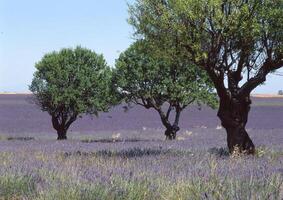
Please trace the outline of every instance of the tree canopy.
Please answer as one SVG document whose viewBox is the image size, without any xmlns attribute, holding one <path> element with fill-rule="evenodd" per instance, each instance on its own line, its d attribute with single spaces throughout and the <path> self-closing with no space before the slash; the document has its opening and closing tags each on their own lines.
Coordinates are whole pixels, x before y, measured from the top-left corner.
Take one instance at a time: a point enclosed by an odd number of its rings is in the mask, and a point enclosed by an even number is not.
<svg viewBox="0 0 283 200">
<path fill-rule="evenodd" d="M 231 153 L 237 146 L 241 151 L 254 152 L 254 146 L 245 129 L 251 104 L 250 94 L 254 89 L 265 81 L 268 74 L 283 66 L 283 0 L 201 0 L 197 1 L 193 0 L 138 0 L 130 8 L 130 17 L 129 22 L 135 27 L 135 34 L 138 39 L 142 38 L 148 40 L 158 51 L 170 53 L 170 48 L 177 40 L 179 52 L 197 66 L 205 70 L 213 82 L 218 94 L 220 98 L 220 105 L 218 115 L 227 131 L 228 139 L 228 146 Z"/>
<path fill-rule="evenodd" d="M 112 104 L 113 99 L 110 94 L 110 90 L 111 70 L 107 65 L 102 55 L 99 55 L 92 51 L 81 47 L 76 47 L 75 49 L 67 48 L 63 49 L 58 52 L 55 51 L 47 54 L 36 64 L 36 70 L 30 88 L 34 95 L 37 103 L 43 111 L 47 111 L 52 117 L 52 123 L 58 134 L 58 139 L 66 139 L 66 133 L 70 125 L 82 114 L 93 114 L 97 115 L 99 111 L 107 111 Z"/>
<path fill-rule="evenodd" d="M 153 108 L 159 113 L 162 122 L 166 129 L 166 135 L 168 139 L 174 139 L 179 128 L 178 124 L 181 112 L 184 109 L 191 103 L 206 104 L 212 107 L 216 105 L 216 100 L 212 84 L 205 72 L 196 67 L 191 63 L 184 59 L 173 54 L 169 57 L 168 55 L 163 57 L 155 57 L 155 52 L 152 52 L 150 45 L 143 40 L 140 40 L 131 45 L 126 51 L 122 53 L 116 63 L 116 68 L 113 76 L 114 84 L 124 101 L 144 106 L 146 109 Z M 175 110 L 175 116 L 173 122 L 170 122 L 170 115 L 172 110 Z"/>
</svg>

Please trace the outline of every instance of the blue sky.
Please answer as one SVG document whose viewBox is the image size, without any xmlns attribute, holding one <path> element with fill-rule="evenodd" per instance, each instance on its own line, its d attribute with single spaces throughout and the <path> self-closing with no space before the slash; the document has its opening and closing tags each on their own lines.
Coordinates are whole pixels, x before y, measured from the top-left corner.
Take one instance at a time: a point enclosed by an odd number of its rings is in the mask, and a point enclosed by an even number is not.
<svg viewBox="0 0 283 200">
<path fill-rule="evenodd" d="M 0 0 L 0 92 L 6 91 L 15 92 L 27 92 L 33 75 L 35 62 L 39 61 L 45 53 L 65 47 L 74 47 L 77 45 L 92 49 L 98 53 L 103 53 L 109 65 L 113 66 L 116 59 L 121 51 L 125 50 L 132 42 L 131 36 L 132 30 L 131 26 L 127 24 L 127 2 L 132 2 L 135 0 L 42 0 Z M 261 93 L 277 93 L 278 89 L 283 89 L 283 77 L 270 75 L 265 85 L 259 88 L 254 92 Z"/>
</svg>

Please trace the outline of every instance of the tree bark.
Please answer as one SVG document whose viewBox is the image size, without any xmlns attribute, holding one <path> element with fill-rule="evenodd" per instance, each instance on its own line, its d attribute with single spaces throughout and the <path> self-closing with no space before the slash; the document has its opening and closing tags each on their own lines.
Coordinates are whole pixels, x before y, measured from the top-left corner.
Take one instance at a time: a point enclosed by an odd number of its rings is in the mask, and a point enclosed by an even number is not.
<svg viewBox="0 0 283 200">
<path fill-rule="evenodd" d="M 58 129 L 57 132 L 57 136 L 58 134 L 57 140 L 66 140 L 67 138 L 67 134 L 66 136 L 67 131 L 63 129 Z"/>
<path fill-rule="evenodd" d="M 245 97 L 233 97 L 220 99 L 220 105 L 218 113 L 218 116 L 222 122 L 222 126 L 226 129 L 227 135 L 227 140 L 229 151 L 232 155 L 235 151 L 239 151 L 239 153 L 251 154 L 255 154 L 255 147 L 245 128 L 248 120 L 248 116 L 250 108 L 251 101 L 249 96 Z"/>
<path fill-rule="evenodd" d="M 58 134 L 57 140 L 66 140 L 67 138 L 67 131 L 71 124 L 76 120 L 77 116 L 76 114 L 68 119 L 62 118 L 61 120 L 60 116 L 52 115 L 52 123 L 53 127 L 57 132 L 57 136 Z"/>
<path fill-rule="evenodd" d="M 165 130 L 165 135 L 167 140 L 175 140 L 176 138 L 176 133 L 181 129 L 176 125 L 171 126 L 167 127 L 166 132 Z"/>
<path fill-rule="evenodd" d="M 169 108 L 169 109 L 165 118 L 161 115 L 162 120 L 163 124 L 166 128 L 165 135 L 167 140 L 175 140 L 176 138 L 176 133 L 180 130 L 179 125 L 178 127 L 181 112 L 182 108 L 181 110 L 180 106 L 175 106 L 175 119 L 173 125 L 170 123 L 169 118 L 170 113 L 171 109 L 171 104 Z"/>
<path fill-rule="evenodd" d="M 179 103 L 176 103 L 170 102 L 166 114 L 164 113 L 162 109 L 162 104 L 164 103 L 155 103 L 159 101 L 158 100 L 154 100 L 150 99 L 151 98 L 145 99 L 141 98 L 142 103 L 136 102 L 135 103 L 143 106 L 148 109 L 151 108 L 153 108 L 159 113 L 161 120 L 162 123 L 166 129 L 165 131 L 165 135 L 167 140 L 175 140 L 176 138 L 176 133 L 180 130 L 179 125 L 178 127 L 181 112 L 186 106 L 181 107 Z M 172 124 L 169 119 L 170 117 L 171 112 L 174 108 L 175 110 L 175 119 L 173 125 Z"/>
</svg>

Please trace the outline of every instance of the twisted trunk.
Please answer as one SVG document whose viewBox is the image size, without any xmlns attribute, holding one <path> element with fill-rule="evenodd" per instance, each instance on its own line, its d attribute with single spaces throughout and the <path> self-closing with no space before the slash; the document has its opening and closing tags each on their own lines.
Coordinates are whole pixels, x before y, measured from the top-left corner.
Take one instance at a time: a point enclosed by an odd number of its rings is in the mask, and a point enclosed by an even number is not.
<svg viewBox="0 0 283 200">
<path fill-rule="evenodd" d="M 161 100 L 150 98 L 141 98 L 141 102 L 139 102 L 135 101 L 136 104 L 143 106 L 148 109 L 153 108 L 158 112 L 162 123 L 166 129 L 165 131 L 165 135 L 167 140 L 172 140 L 176 139 L 176 135 L 177 133 L 180 129 L 178 123 L 179 125 L 179 121 L 181 112 L 187 105 L 185 105 L 181 106 L 180 103 L 176 102 L 169 102 L 169 106 L 165 115 L 164 111 L 163 113 L 162 106 L 164 102 L 162 103 L 158 102 Z M 173 124 L 169 121 L 170 115 L 172 110 L 175 110 L 175 119 L 173 123 Z M 193 102 L 195 100 L 192 100 L 189 104 Z"/>
<path fill-rule="evenodd" d="M 254 154 L 255 150 L 255 147 L 245 128 L 248 120 L 248 113 L 249 115 L 251 101 L 249 96 L 244 97 L 236 97 L 224 98 L 220 98 L 220 108 L 219 106 L 218 116 L 222 122 L 222 126 L 226 129 L 227 135 L 227 140 L 228 146 L 230 153 L 237 151 L 239 151 L 239 153 Z"/>
<path fill-rule="evenodd" d="M 180 107 L 181 106 L 175 106 L 175 119 L 173 125 L 170 123 L 169 118 L 171 110 L 172 109 L 171 104 L 169 107 L 166 115 L 160 110 L 158 111 L 160 115 L 162 123 L 166 127 L 165 134 L 167 140 L 174 140 L 176 139 L 176 135 L 177 133 L 180 129 L 178 124 L 179 124 L 180 115 L 182 110 Z"/>
<path fill-rule="evenodd" d="M 53 127 L 57 132 L 57 140 L 66 140 L 67 138 L 67 131 L 72 123 L 76 120 L 77 116 L 78 115 L 74 115 L 70 117 L 69 117 L 62 115 L 52 115 L 52 123 Z"/>
<path fill-rule="evenodd" d="M 180 129 L 178 125 L 175 125 L 171 126 L 171 125 L 167 127 L 165 133 L 165 135 L 167 140 L 175 140 L 176 138 L 176 134 Z"/>
</svg>

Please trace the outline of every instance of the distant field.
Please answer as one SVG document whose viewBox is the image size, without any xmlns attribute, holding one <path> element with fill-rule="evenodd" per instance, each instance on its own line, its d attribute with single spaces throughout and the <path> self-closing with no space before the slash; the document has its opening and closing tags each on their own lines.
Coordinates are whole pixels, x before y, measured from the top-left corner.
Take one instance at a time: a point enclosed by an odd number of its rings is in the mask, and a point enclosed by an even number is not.
<svg viewBox="0 0 283 200">
<path fill-rule="evenodd" d="M 259 98 L 283 98 L 283 95 L 279 95 L 269 94 L 254 94 L 251 96 Z"/>
<path fill-rule="evenodd" d="M 30 102 L 31 95 L 9 95 L 0 95 L 0 133 L 10 134 L 25 133 L 34 133 L 38 134 L 43 133 L 50 133 L 54 132 L 50 122 L 50 116 L 46 113 L 41 112 L 39 108 L 28 102 Z M 109 131 L 132 130 L 143 130 L 144 128 L 155 129 L 163 129 L 163 128 L 158 115 L 154 110 L 147 110 L 139 106 L 134 107 L 127 112 L 125 112 L 121 105 L 114 108 L 108 113 L 102 113 L 99 118 L 86 116 L 76 121 L 71 128 L 71 132 L 92 133 L 98 131 Z M 253 98 L 253 106 L 251 110 L 248 128 L 255 129 L 283 129 L 283 98 Z M 216 128 L 220 123 L 216 115 L 218 111 L 205 107 L 200 110 L 195 106 L 191 106 L 182 113 L 180 124 L 182 130 L 185 130 L 204 126 L 208 128 Z"/>
</svg>

